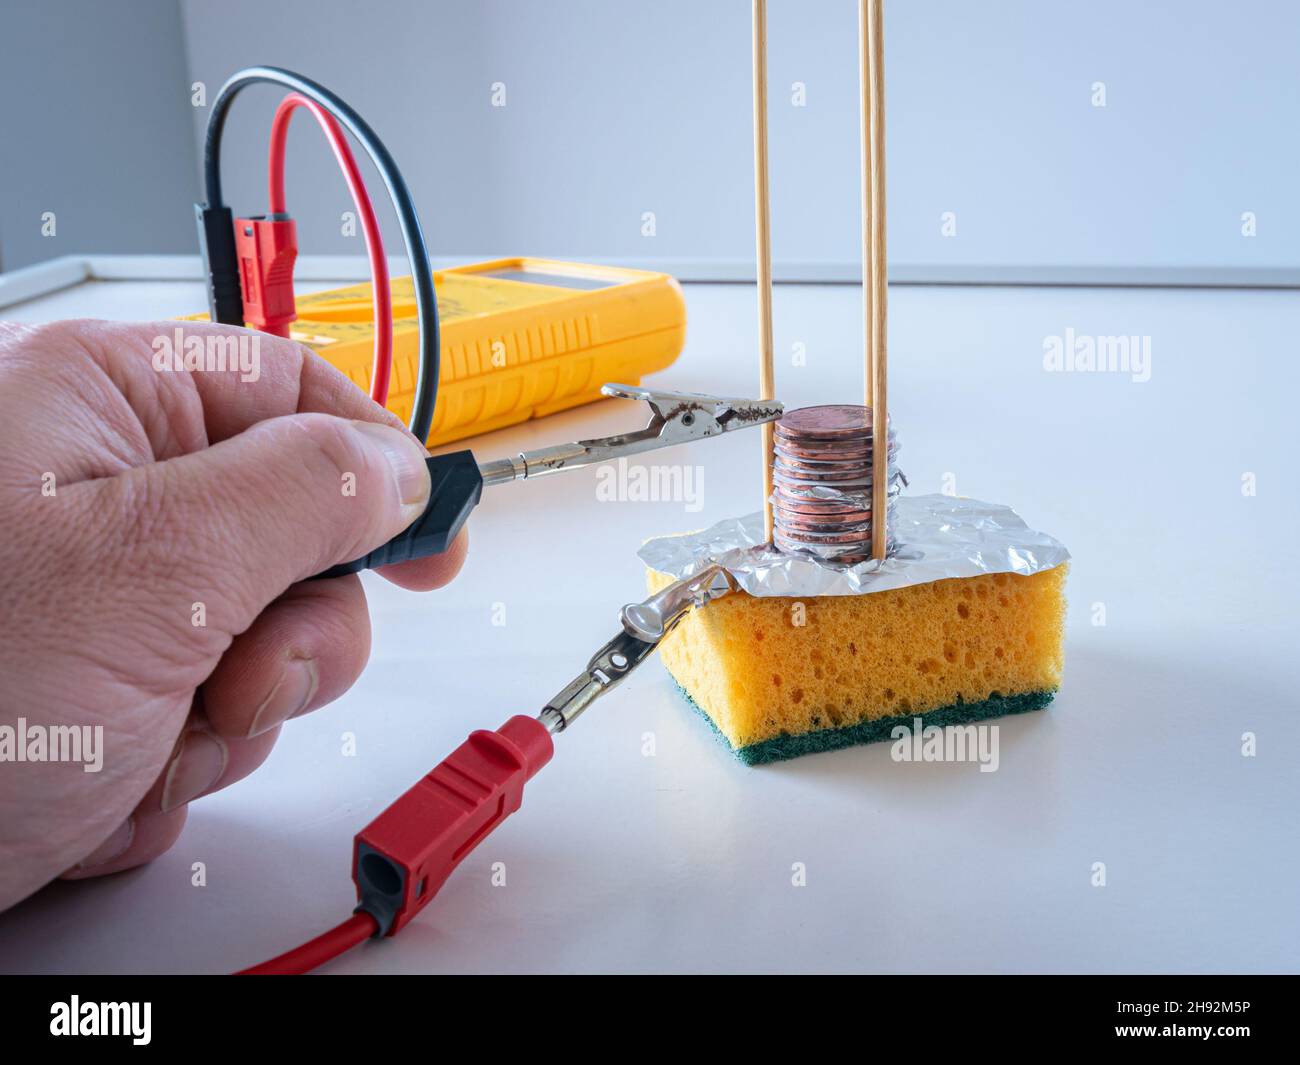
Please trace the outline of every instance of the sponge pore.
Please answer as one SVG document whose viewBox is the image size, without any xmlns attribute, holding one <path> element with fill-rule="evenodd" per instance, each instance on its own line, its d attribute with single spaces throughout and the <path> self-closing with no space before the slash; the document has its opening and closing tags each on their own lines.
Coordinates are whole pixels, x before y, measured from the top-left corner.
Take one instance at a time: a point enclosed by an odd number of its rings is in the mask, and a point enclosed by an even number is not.
<svg viewBox="0 0 1300 1065">
<path fill-rule="evenodd" d="M 1044 707 L 1059 686 L 1063 670 L 1064 590 L 1068 566 L 1064 564 L 1032 575 L 992 574 L 945 580 L 863 595 L 797 598 L 755 597 L 739 591 L 692 612 L 662 643 L 659 655 L 679 685 L 742 760 L 752 763 L 887 738 L 892 724 L 922 717 L 926 724 L 954 724 Z M 647 579 L 652 592 L 672 582 L 668 575 L 651 570 Z"/>
</svg>

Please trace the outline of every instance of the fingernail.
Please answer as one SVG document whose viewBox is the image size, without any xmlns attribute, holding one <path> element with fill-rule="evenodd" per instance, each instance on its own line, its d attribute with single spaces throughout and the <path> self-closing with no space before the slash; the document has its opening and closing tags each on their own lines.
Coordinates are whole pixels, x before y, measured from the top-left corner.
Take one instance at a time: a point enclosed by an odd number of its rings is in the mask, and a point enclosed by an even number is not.
<svg viewBox="0 0 1300 1065">
<path fill-rule="evenodd" d="M 251 738 L 266 732 L 305 710 L 316 693 L 319 683 L 319 672 L 315 660 L 304 658 L 291 658 L 286 663 L 279 678 L 269 694 L 256 711 L 247 737 Z"/>
<path fill-rule="evenodd" d="M 224 773 L 227 761 L 227 750 L 224 742 L 213 734 L 201 731 L 190 731 L 185 734 L 180 751 L 167 770 L 161 802 L 161 811 L 168 812 L 192 801 L 211 789 Z"/>
<path fill-rule="evenodd" d="M 363 421 L 354 421 L 353 425 L 360 434 L 367 438 L 370 445 L 377 445 L 393 473 L 402 505 L 403 515 L 409 522 L 425 509 L 430 493 L 430 481 L 424 449 L 407 433 L 389 426 Z"/>
<path fill-rule="evenodd" d="M 89 871 L 114 861 L 128 849 L 134 837 L 135 826 L 133 817 L 128 817 L 111 835 L 84 859 L 65 875 L 70 876 Z"/>
</svg>

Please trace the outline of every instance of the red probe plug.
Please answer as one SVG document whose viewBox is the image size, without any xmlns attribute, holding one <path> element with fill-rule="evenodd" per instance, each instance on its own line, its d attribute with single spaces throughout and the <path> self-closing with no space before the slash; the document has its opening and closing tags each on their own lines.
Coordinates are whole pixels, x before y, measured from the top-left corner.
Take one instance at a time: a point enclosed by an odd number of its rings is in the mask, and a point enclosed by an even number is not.
<svg viewBox="0 0 1300 1065">
<path fill-rule="evenodd" d="M 355 837 L 353 872 L 359 899 L 357 910 L 373 917 L 379 927 L 374 935 L 392 936 L 426 905 L 465 856 L 521 804 L 524 785 L 553 757 L 553 743 L 547 728 L 535 718 L 515 715 L 497 731 L 477 730 L 461 746 L 399 798 Z"/>
<path fill-rule="evenodd" d="M 524 785 L 553 757 L 552 732 L 562 732 L 599 697 L 618 685 L 691 610 L 736 590 L 735 580 L 717 563 L 665 588 L 641 603 L 625 606 L 620 614 L 622 629 L 590 658 L 585 670 L 548 702 L 537 718 L 514 716 L 496 732 L 478 731 L 355 837 L 353 871 L 359 902 L 351 918 L 308 943 L 243 973 L 257 975 L 307 972 L 371 937 L 391 936 L 419 913 L 466 855 L 521 804 Z M 779 403 L 766 421 L 781 413 Z"/>
<path fill-rule="evenodd" d="M 238 218 L 235 222 L 235 244 L 239 263 L 245 321 L 252 327 L 277 336 L 289 336 L 288 326 L 296 319 L 293 274 L 297 251 L 296 223 L 286 215 L 273 215 L 269 217 Z"/>
<path fill-rule="evenodd" d="M 354 838 L 353 874 L 360 902 L 351 918 L 315 939 L 266 962 L 243 971 L 238 975 L 281 975 L 307 973 L 369 938 L 395 934 L 429 902 L 463 858 L 510 814 L 520 808 L 524 786 L 553 756 L 553 744 L 547 727 L 532 717 L 514 716 L 497 731 L 477 730 L 454 752 L 406 792 Z"/>
</svg>

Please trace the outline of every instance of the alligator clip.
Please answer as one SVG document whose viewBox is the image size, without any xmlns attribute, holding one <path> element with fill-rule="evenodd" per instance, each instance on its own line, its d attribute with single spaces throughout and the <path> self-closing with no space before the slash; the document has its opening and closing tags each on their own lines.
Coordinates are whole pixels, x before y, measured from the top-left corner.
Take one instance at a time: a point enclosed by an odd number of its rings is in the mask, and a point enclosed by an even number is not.
<svg viewBox="0 0 1300 1065">
<path fill-rule="evenodd" d="M 552 733 L 563 731 L 597 698 L 615 687 L 656 649 L 664 637 L 693 609 L 736 590 L 735 581 L 721 565 L 711 564 L 697 573 L 677 581 L 642 602 L 624 606 L 619 614 L 623 629 L 592 657 L 585 670 L 549 701 L 537 719 Z"/>
<path fill-rule="evenodd" d="M 676 445 L 775 420 L 783 414 L 782 403 L 659 391 L 607 383 L 601 390 L 606 396 L 639 400 L 649 405 L 652 417 L 645 429 L 633 433 L 552 446 L 481 464 L 469 449 L 427 458 L 432 488 L 426 511 L 395 538 L 362 557 L 332 567 L 316 577 L 335 577 L 441 553 L 449 547 L 481 497 L 482 487 L 578 468 L 646 451 Z"/>
<path fill-rule="evenodd" d="M 601 390 L 608 397 L 637 400 L 649 404 L 651 415 L 648 425 L 642 430 L 625 434 L 558 445 L 521 453 L 514 457 L 483 463 L 479 468 L 485 485 L 501 484 L 571 469 L 719 435 L 737 429 L 774 421 L 782 415 L 784 408 L 780 402 L 720 397 L 711 395 L 669 392 L 607 383 Z"/>
</svg>

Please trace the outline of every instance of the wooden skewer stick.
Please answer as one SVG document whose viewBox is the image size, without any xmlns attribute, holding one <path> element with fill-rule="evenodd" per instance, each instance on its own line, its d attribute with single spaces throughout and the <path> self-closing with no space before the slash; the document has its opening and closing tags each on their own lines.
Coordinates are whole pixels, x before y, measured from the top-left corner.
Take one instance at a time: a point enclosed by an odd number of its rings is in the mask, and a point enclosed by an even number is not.
<svg viewBox="0 0 1300 1065">
<path fill-rule="evenodd" d="M 770 231 L 766 38 L 766 0 L 753 0 L 753 102 L 757 283 L 759 340 L 759 399 L 775 399 Z M 773 535 L 772 478 L 774 426 L 769 422 L 762 425 L 763 509 L 766 541 L 770 543 Z"/>
<path fill-rule="evenodd" d="M 887 304 L 884 69 L 883 64 L 883 0 L 859 0 L 862 178 L 863 297 L 866 368 L 865 404 L 872 409 L 873 441 L 872 480 L 872 558 L 882 559 L 887 556 L 888 444 L 887 387 Z"/>
</svg>

